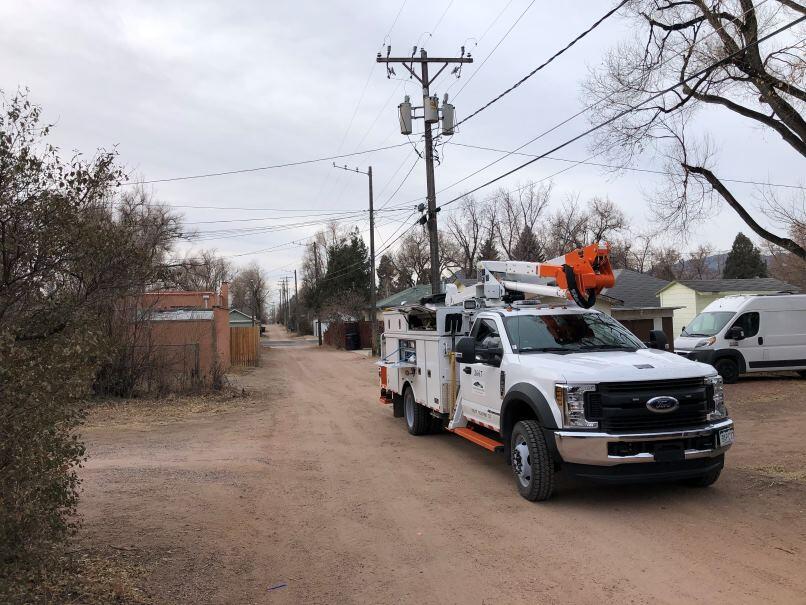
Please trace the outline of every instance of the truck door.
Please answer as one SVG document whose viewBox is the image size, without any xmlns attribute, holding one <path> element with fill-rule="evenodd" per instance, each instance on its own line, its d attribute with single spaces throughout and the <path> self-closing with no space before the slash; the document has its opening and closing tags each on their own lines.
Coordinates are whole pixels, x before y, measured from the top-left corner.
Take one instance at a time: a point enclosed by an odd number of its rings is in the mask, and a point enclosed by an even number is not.
<svg viewBox="0 0 806 605">
<path fill-rule="evenodd" d="M 482 356 L 480 360 L 477 355 L 477 362 L 463 365 L 460 374 L 460 384 L 462 396 L 463 413 L 467 418 L 496 429 L 500 427 L 500 414 L 501 401 L 499 384 L 501 373 L 500 368 L 501 358 L 496 359 Z M 477 350 L 494 348 L 502 343 L 499 327 L 493 318 L 477 318 L 469 336 L 476 341 Z"/>
<path fill-rule="evenodd" d="M 729 341 L 730 348 L 737 348 L 741 353 L 745 360 L 748 371 L 758 371 L 763 368 L 765 364 L 759 363 L 764 361 L 766 348 L 763 336 L 760 330 L 760 316 L 759 312 L 754 311 L 742 313 L 738 318 L 734 320 L 730 327 L 737 326 L 741 327 L 744 333 L 744 339 L 736 341 Z"/>
</svg>

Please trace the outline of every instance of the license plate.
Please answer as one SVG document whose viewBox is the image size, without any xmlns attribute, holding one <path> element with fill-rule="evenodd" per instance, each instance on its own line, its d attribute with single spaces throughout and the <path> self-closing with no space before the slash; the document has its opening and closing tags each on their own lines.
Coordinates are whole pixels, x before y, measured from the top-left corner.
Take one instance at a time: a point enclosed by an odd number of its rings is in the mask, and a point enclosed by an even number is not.
<svg viewBox="0 0 806 605">
<path fill-rule="evenodd" d="M 734 430 L 732 427 L 730 428 L 721 429 L 718 434 L 718 446 L 723 447 L 732 444 L 734 441 Z"/>
</svg>

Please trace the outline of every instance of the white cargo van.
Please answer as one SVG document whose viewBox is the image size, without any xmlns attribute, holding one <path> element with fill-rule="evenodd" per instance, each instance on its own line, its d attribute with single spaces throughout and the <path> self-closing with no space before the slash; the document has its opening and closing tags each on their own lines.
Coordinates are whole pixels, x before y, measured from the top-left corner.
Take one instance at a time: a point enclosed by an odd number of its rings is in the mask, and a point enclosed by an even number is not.
<svg viewBox="0 0 806 605">
<path fill-rule="evenodd" d="M 773 294 L 769 295 L 738 295 L 721 298 L 708 305 L 682 332 L 681 336 L 674 341 L 675 352 L 688 358 L 713 365 L 726 383 L 735 382 L 740 374 L 750 372 L 794 370 L 806 378 L 806 295 L 790 294 Z"/>
</svg>

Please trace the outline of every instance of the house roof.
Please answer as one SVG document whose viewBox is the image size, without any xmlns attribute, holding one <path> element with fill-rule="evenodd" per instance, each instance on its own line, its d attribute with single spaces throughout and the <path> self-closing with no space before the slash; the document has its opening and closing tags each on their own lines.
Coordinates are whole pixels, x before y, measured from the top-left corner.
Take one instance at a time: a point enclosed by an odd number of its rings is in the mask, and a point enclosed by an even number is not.
<svg viewBox="0 0 806 605">
<path fill-rule="evenodd" d="M 235 308 L 231 308 L 229 312 L 229 321 L 232 322 L 244 323 L 247 322 L 251 323 L 253 319 L 251 315 L 247 315 L 247 314 Z"/>
<path fill-rule="evenodd" d="M 735 293 L 750 292 L 797 292 L 800 290 L 795 286 L 774 278 L 749 278 L 747 279 L 725 279 L 703 280 L 680 280 L 669 283 L 659 289 L 658 293 L 677 283 L 681 284 L 698 292 L 728 292 Z"/>
<path fill-rule="evenodd" d="M 660 300 L 657 295 L 658 291 L 668 285 L 667 281 L 645 274 L 626 269 L 615 269 L 614 273 L 616 280 L 615 287 L 604 289 L 602 293 L 607 296 L 623 301 L 616 306 L 620 308 L 641 308 L 660 307 Z"/>
<path fill-rule="evenodd" d="M 209 320 L 213 320 L 213 310 L 195 309 L 176 309 L 164 310 L 156 309 L 147 311 L 146 315 L 148 320 L 153 321 L 186 321 Z"/>
<path fill-rule="evenodd" d="M 376 308 L 382 308 L 393 307 L 409 303 L 418 303 L 420 299 L 431 294 L 431 288 L 430 284 L 423 284 L 406 289 L 380 300 L 376 304 Z"/>
</svg>

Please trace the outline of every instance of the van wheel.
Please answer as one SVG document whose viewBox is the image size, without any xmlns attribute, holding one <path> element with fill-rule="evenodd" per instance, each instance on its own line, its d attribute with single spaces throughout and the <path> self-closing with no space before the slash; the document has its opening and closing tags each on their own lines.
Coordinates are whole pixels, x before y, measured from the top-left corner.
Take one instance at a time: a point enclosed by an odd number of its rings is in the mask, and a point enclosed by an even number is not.
<svg viewBox="0 0 806 605">
<path fill-rule="evenodd" d="M 709 487 L 717 481 L 721 473 L 721 469 L 715 470 L 700 476 L 685 480 L 684 483 L 689 486 L 702 488 Z"/>
<path fill-rule="evenodd" d="M 406 388 L 403 398 L 403 403 L 404 411 L 408 432 L 413 435 L 423 435 L 428 433 L 431 427 L 431 418 L 427 409 L 414 400 L 413 390 L 410 388 Z"/>
<path fill-rule="evenodd" d="M 541 428 L 536 420 L 523 420 L 515 424 L 512 432 L 510 457 L 517 487 L 521 495 L 529 501 L 544 501 L 551 497 L 554 485 L 554 464 Z"/>
<path fill-rule="evenodd" d="M 718 373 L 723 379 L 723 383 L 730 384 L 734 383 L 738 380 L 739 372 L 738 364 L 733 359 L 727 358 L 720 358 L 713 364 Z"/>
</svg>

